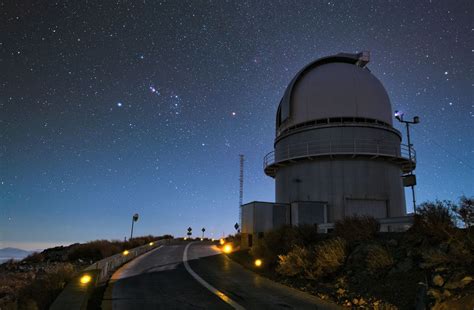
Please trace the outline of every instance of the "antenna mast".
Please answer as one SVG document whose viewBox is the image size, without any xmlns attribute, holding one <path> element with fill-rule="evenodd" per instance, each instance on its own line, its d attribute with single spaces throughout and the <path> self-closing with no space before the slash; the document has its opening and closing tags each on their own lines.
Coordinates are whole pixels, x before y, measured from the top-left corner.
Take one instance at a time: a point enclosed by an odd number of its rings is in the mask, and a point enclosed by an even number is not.
<svg viewBox="0 0 474 310">
<path fill-rule="evenodd" d="M 244 173 L 244 155 L 242 154 L 239 155 L 240 161 L 240 165 L 239 184 L 239 224 L 241 228 L 242 222 L 242 209 L 241 207 L 243 203 L 243 193 Z"/>
</svg>

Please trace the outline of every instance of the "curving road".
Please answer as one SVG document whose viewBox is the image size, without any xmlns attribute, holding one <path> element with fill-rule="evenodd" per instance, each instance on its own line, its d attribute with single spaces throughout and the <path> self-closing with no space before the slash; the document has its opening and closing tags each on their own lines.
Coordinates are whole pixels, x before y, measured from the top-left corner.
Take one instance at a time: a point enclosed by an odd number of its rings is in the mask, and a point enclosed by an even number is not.
<svg viewBox="0 0 474 310">
<path fill-rule="evenodd" d="M 199 242 L 181 243 L 163 246 L 141 256 L 125 265 L 113 274 L 105 293 L 101 309 L 256 309 L 339 309 L 339 307 L 321 300 L 313 296 L 284 286 L 264 278 L 244 268 L 224 255 L 212 244 Z"/>
</svg>

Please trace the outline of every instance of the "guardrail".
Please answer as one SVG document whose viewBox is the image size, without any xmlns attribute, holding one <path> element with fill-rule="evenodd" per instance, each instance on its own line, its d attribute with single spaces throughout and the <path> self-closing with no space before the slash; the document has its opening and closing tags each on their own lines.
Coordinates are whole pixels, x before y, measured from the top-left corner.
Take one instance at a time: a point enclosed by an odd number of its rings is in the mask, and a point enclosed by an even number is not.
<svg viewBox="0 0 474 310">
<path fill-rule="evenodd" d="M 413 167 L 416 163 L 416 153 L 413 147 L 402 144 L 378 142 L 373 140 L 361 140 L 355 139 L 353 140 L 331 141 L 314 141 L 307 143 L 289 145 L 285 147 L 277 149 L 277 152 L 273 151 L 265 155 L 263 164 L 264 169 L 277 163 L 297 158 L 302 158 L 322 156 L 343 155 L 370 155 L 375 157 L 380 156 L 384 156 L 404 159 L 408 160 L 410 151 Z"/>
<path fill-rule="evenodd" d="M 145 245 L 122 252 L 101 260 L 84 269 L 81 273 L 70 282 L 56 299 L 49 309 L 58 310 L 65 309 L 72 310 L 87 309 L 87 303 L 95 287 L 105 283 L 110 277 L 114 271 L 124 264 L 141 255 L 165 244 L 169 243 L 171 239 L 162 239 Z"/>
</svg>

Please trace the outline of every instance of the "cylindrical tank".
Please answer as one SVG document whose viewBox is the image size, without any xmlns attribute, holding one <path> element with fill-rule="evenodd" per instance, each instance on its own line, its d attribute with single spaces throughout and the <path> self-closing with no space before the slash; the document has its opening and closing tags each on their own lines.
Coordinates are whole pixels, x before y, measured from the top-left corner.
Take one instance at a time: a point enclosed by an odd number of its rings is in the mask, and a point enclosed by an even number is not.
<svg viewBox="0 0 474 310">
<path fill-rule="evenodd" d="M 266 174 L 275 178 L 276 196 L 276 203 L 313 202 L 324 203 L 327 207 L 327 222 L 333 222 L 345 216 L 354 215 L 366 215 L 382 218 L 404 216 L 406 212 L 404 192 L 401 174 L 415 169 L 415 159 L 407 160 L 408 146 L 401 145 L 401 134 L 392 125 L 392 111 L 389 98 L 382 84 L 365 66 L 368 62 L 368 54 L 341 54 L 319 59 L 302 69 L 290 83 L 278 107 L 276 122 L 275 150 L 267 155 L 264 160 L 264 169 Z"/>
</svg>

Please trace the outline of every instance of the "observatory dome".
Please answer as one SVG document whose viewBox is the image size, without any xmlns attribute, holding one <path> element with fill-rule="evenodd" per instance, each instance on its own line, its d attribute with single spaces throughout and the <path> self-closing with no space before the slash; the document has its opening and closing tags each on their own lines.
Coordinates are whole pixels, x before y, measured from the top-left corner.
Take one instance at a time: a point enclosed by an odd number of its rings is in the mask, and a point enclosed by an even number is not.
<svg viewBox="0 0 474 310">
<path fill-rule="evenodd" d="M 365 66 L 368 62 L 368 55 L 360 54 L 340 54 L 316 60 L 301 70 L 293 79 L 288 86 L 279 106 L 277 116 L 277 133 L 299 124 L 322 119 L 337 118 L 351 118 L 368 119 L 392 125 L 392 113 L 390 100 L 386 91 L 381 83 Z"/>
</svg>

